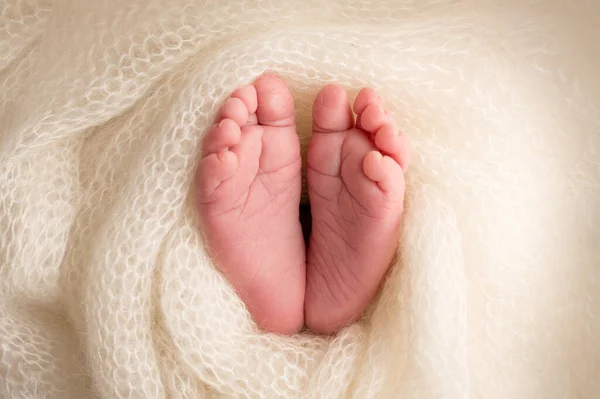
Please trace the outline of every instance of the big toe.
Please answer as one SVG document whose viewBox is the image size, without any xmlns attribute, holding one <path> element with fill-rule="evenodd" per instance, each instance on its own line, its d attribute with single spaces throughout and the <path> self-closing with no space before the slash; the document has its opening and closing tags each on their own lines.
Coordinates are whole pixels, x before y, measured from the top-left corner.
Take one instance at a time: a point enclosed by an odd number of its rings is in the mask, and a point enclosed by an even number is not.
<svg viewBox="0 0 600 399">
<path fill-rule="evenodd" d="M 325 87 L 320 91 L 315 99 L 313 106 L 313 131 L 325 133 L 329 132 L 338 132 L 350 129 L 353 125 L 353 115 L 349 105 L 346 90 L 336 85 L 332 84 Z"/>
<path fill-rule="evenodd" d="M 258 123 L 264 126 L 289 126 L 294 124 L 294 102 L 292 94 L 285 82 L 281 77 L 271 73 L 267 73 L 258 78 L 254 83 L 256 90 L 258 102 L 257 115 Z"/>
</svg>

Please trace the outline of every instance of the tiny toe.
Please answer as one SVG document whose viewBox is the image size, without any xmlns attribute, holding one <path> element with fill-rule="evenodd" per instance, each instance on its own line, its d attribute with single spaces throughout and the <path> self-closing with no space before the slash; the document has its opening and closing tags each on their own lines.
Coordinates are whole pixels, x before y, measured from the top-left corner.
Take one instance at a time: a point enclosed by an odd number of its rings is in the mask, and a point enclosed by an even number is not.
<svg viewBox="0 0 600 399">
<path fill-rule="evenodd" d="M 353 108 L 354 113 L 359 114 L 363 113 L 367 106 L 373 104 L 377 104 L 381 105 L 381 99 L 372 88 L 363 88 L 358 94 L 354 103 Z"/>
<path fill-rule="evenodd" d="M 353 116 L 349 105 L 346 90 L 336 85 L 332 84 L 323 88 L 317 95 L 313 104 L 313 130 L 320 133 L 331 132 L 338 132 L 350 129 L 354 123 Z"/>
<path fill-rule="evenodd" d="M 209 155 L 201 160 L 197 169 L 196 185 L 200 203 L 209 202 L 215 191 L 222 183 L 232 177 L 238 169 L 238 162 L 237 157 L 232 151 L 223 151 L 219 153 Z"/>
<path fill-rule="evenodd" d="M 396 160 L 395 156 L 400 149 L 400 136 L 398 131 L 392 125 L 388 124 L 384 124 L 376 133 L 374 137 L 374 142 L 378 149 L 386 153 Z"/>
<path fill-rule="evenodd" d="M 224 119 L 230 119 L 234 121 L 240 126 L 245 125 L 248 119 L 249 113 L 248 109 L 244 101 L 239 98 L 235 97 L 230 97 L 220 109 L 218 118 L 217 123 Z"/>
<path fill-rule="evenodd" d="M 410 144 L 407 137 L 397 130 L 394 125 L 386 124 L 379 129 L 375 135 L 374 141 L 377 148 L 398 163 L 404 172 L 406 172 L 409 166 L 411 153 Z"/>
<path fill-rule="evenodd" d="M 240 140 L 241 132 L 239 125 L 231 119 L 223 119 L 220 123 L 212 125 L 203 141 L 203 153 L 208 154 L 220 152 L 227 149 L 232 146 L 238 144 Z"/>
<path fill-rule="evenodd" d="M 281 127 L 293 125 L 295 123 L 294 106 L 294 102 L 292 94 L 285 82 L 281 77 L 271 73 L 267 73 L 258 78 L 254 84 L 257 95 L 257 118 L 259 123 L 264 126 L 274 126 Z"/>
<path fill-rule="evenodd" d="M 258 105 L 257 93 L 256 88 L 252 85 L 248 85 L 239 88 L 233 93 L 232 97 L 238 98 L 243 101 L 250 115 L 256 113 Z"/>
<path fill-rule="evenodd" d="M 361 128 L 366 131 L 370 133 L 374 133 L 382 127 L 389 119 L 385 112 L 381 106 L 377 104 L 371 104 L 365 109 L 361 115 Z"/>
<path fill-rule="evenodd" d="M 353 107 L 353 111 L 357 114 L 356 121 L 356 127 L 363 130 L 362 123 L 362 114 L 367 107 L 372 104 L 377 104 L 382 105 L 382 101 L 381 99 L 372 88 L 363 88 L 358 94 L 355 100 Z"/>
<path fill-rule="evenodd" d="M 363 163 L 363 169 L 366 176 L 370 179 L 376 182 L 380 180 L 382 176 L 382 172 L 380 167 L 380 163 L 383 156 L 380 152 L 376 151 L 370 151 L 365 157 Z"/>
<path fill-rule="evenodd" d="M 403 174 L 399 165 L 391 157 L 382 155 L 379 151 L 370 151 L 365 157 L 363 163 L 363 171 L 368 178 L 377 183 L 381 190 L 387 193 L 394 193 L 402 186 L 402 178 Z"/>
</svg>

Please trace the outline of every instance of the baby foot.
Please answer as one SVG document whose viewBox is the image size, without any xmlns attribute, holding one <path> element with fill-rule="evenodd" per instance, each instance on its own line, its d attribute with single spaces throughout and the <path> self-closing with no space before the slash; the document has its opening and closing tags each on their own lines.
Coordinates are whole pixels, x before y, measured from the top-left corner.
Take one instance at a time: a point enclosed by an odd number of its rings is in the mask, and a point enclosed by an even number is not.
<svg viewBox="0 0 600 399">
<path fill-rule="evenodd" d="M 209 130 L 203 142 L 203 155 L 196 173 L 196 202 L 208 250 L 220 270 L 235 288 L 260 328 L 270 332 L 288 334 L 296 331 L 303 326 L 303 306 L 305 287 L 305 248 L 298 208 L 301 192 L 301 157 L 299 141 L 295 128 L 293 96 L 282 79 L 271 74 L 260 77 L 254 84 L 237 89 L 221 108 L 215 124 Z"/>
<path fill-rule="evenodd" d="M 330 84 L 319 93 L 313 105 L 313 135 L 308 149 L 307 174 L 312 216 L 312 229 L 308 247 L 305 316 L 307 326 L 317 333 L 333 333 L 358 318 L 375 296 L 379 285 L 394 255 L 398 242 L 403 210 L 404 192 L 404 173 L 409 163 L 410 151 L 406 137 L 399 134 L 391 117 L 383 108 L 381 101 L 372 89 L 363 89 L 356 98 L 353 109 L 357 116 L 356 124 L 344 89 Z"/>
</svg>

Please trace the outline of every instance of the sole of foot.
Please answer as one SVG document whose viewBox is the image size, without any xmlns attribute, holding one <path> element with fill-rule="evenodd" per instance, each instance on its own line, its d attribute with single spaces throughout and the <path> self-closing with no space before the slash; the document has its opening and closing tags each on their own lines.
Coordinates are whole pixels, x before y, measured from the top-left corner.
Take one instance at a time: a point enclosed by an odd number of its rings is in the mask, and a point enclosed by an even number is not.
<svg viewBox="0 0 600 399">
<path fill-rule="evenodd" d="M 303 309 L 305 290 L 305 245 L 300 224 L 298 207 L 301 191 L 301 163 L 300 147 L 295 125 L 293 97 L 285 82 L 276 75 L 266 74 L 257 79 L 254 84 L 238 88 L 222 106 L 215 121 L 206 134 L 202 146 L 203 153 L 197 169 L 195 182 L 196 202 L 208 251 L 217 266 L 239 294 L 259 328 L 272 333 L 291 334 L 299 330 L 304 324 Z"/>
<path fill-rule="evenodd" d="M 385 109 L 381 99 L 371 88 L 363 89 L 358 95 L 351 109 L 346 91 L 337 85 L 328 85 L 318 94 L 313 105 L 313 133 L 307 153 L 307 177 L 312 216 L 312 229 L 308 245 L 307 264 L 307 283 L 305 301 L 305 316 L 307 327 L 317 333 L 331 334 L 359 318 L 373 299 L 394 256 L 398 243 L 404 207 L 405 173 L 410 162 L 410 146 L 406 137 L 400 133 L 393 118 Z"/>
</svg>

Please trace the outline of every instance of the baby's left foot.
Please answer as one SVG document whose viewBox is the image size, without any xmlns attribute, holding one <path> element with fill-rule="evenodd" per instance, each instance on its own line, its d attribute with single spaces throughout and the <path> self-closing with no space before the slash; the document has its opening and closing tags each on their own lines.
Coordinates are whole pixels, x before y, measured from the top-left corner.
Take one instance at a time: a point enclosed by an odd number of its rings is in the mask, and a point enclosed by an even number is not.
<svg viewBox="0 0 600 399">
<path fill-rule="evenodd" d="M 237 89 L 220 109 L 218 118 L 203 140 L 203 157 L 198 164 L 196 184 L 197 208 L 202 224 L 208 250 L 220 271 L 226 276 L 243 300 L 259 327 L 269 332 L 287 334 L 295 333 L 303 324 L 303 305 L 305 289 L 305 249 L 298 207 L 301 191 L 301 155 L 294 117 L 294 106 L 292 94 L 281 77 L 269 74 L 260 77 L 254 84 Z"/>
<path fill-rule="evenodd" d="M 312 216 L 312 227 L 307 256 L 307 288 L 305 298 L 305 320 L 308 327 L 317 333 L 332 333 L 358 318 L 372 300 L 393 257 L 398 242 L 403 210 L 404 188 L 404 172 L 409 164 L 410 152 L 408 142 L 398 131 L 373 90 L 365 89 L 360 92 L 354 104 L 354 111 L 357 115 L 356 125 L 344 89 L 330 84 L 318 94 L 313 107 L 313 135 L 309 145 L 307 177 Z"/>
</svg>

